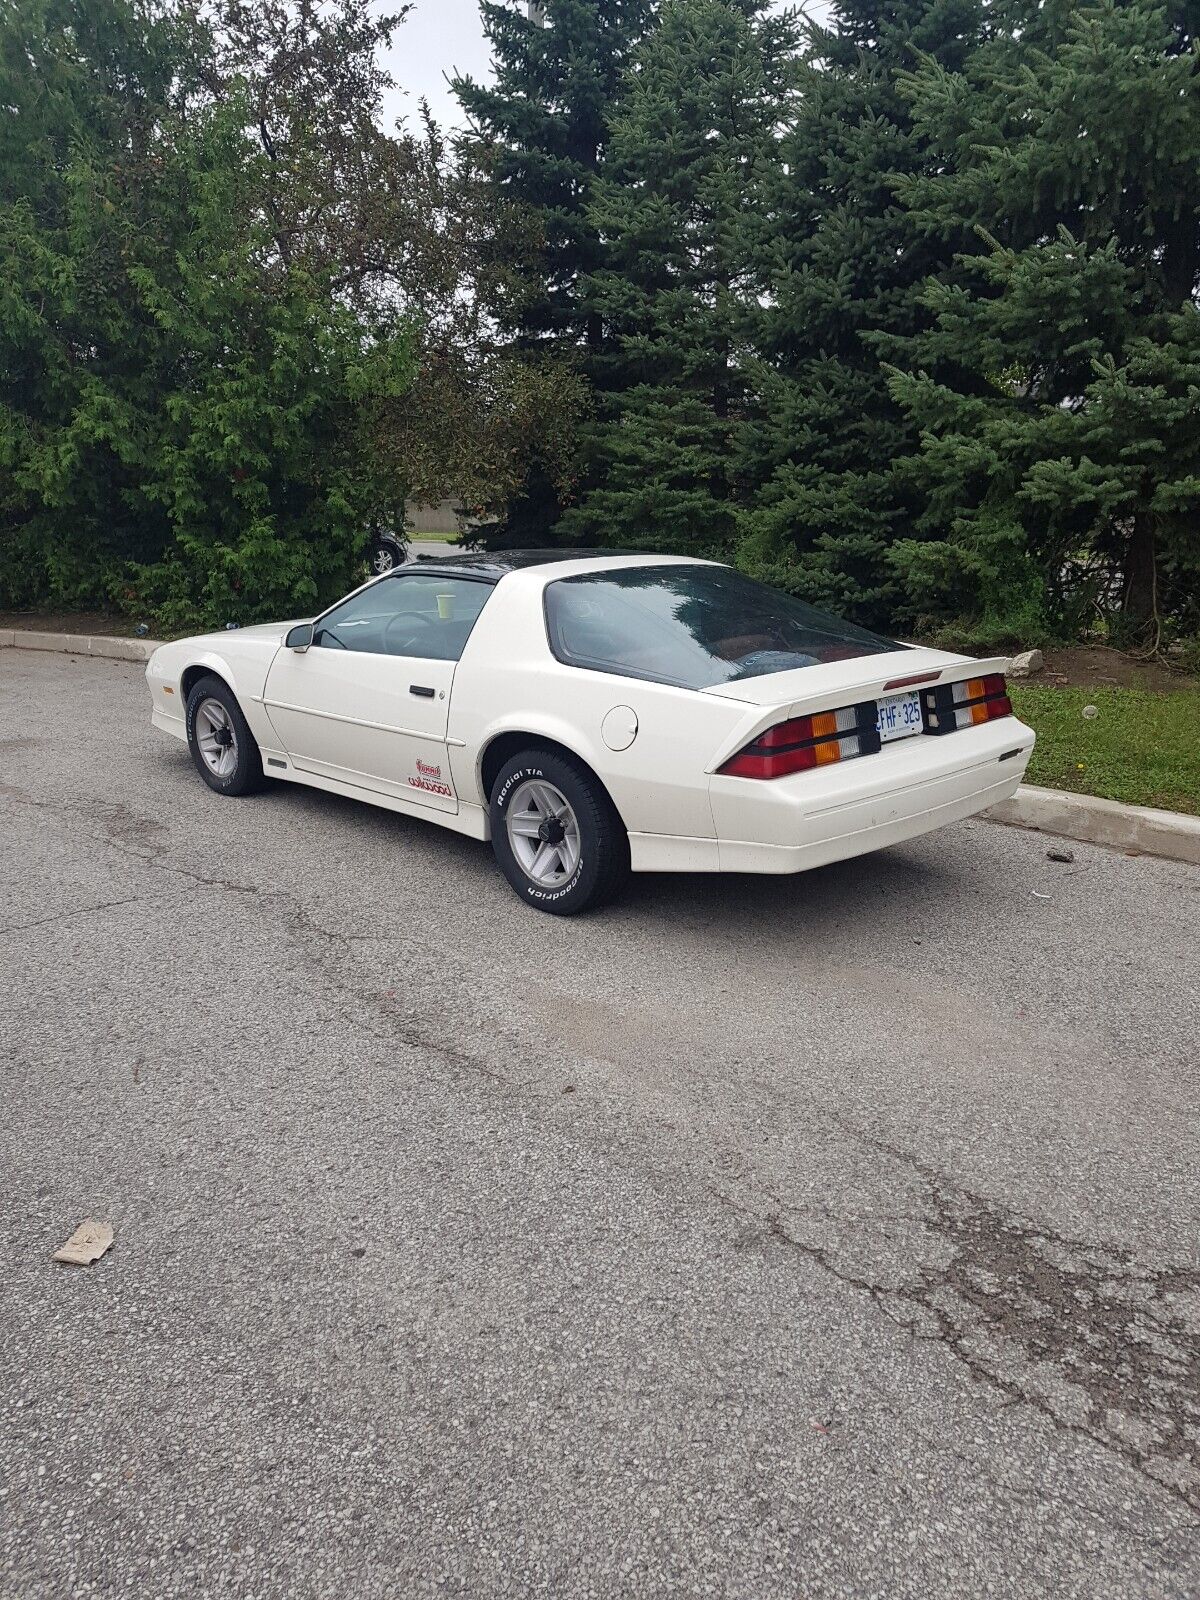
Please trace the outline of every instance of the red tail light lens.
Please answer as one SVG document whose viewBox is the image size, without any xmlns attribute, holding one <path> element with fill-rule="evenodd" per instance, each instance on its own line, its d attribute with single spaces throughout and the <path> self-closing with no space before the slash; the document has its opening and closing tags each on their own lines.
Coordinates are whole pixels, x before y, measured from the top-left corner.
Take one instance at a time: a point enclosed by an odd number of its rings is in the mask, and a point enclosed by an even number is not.
<svg viewBox="0 0 1200 1600">
<path fill-rule="evenodd" d="M 846 707 L 836 710 L 788 720 L 766 730 L 718 769 L 722 774 L 757 779 L 770 779 L 856 757 L 864 753 L 865 728 L 860 715 L 867 707 Z M 874 707 L 872 703 L 869 708 L 873 727 Z"/>
<path fill-rule="evenodd" d="M 942 686 L 922 694 L 927 732 L 935 735 L 949 733 L 962 728 L 1013 715 L 1005 678 L 1002 674 L 990 674 Z"/>
</svg>

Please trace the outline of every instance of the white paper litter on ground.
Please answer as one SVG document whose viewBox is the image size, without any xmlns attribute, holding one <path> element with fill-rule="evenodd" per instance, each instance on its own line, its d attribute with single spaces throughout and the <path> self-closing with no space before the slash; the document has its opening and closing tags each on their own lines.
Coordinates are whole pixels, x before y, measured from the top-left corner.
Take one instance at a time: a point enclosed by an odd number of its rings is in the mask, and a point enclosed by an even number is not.
<svg viewBox="0 0 1200 1600">
<path fill-rule="evenodd" d="M 80 1224 L 70 1238 L 54 1254 L 53 1261 L 69 1264 L 91 1265 L 105 1254 L 114 1243 L 114 1231 L 109 1223 L 88 1219 Z"/>
</svg>

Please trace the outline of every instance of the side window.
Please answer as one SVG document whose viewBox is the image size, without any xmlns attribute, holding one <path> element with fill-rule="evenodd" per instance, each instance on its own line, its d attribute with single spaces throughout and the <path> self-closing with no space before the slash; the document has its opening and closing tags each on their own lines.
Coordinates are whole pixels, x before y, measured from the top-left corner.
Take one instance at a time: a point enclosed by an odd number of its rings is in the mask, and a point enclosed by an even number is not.
<svg viewBox="0 0 1200 1600">
<path fill-rule="evenodd" d="M 489 582 L 425 573 L 386 578 L 357 593 L 322 617 L 315 628 L 313 643 L 316 647 L 428 659 L 459 660 L 474 624 L 493 589 Z"/>
</svg>

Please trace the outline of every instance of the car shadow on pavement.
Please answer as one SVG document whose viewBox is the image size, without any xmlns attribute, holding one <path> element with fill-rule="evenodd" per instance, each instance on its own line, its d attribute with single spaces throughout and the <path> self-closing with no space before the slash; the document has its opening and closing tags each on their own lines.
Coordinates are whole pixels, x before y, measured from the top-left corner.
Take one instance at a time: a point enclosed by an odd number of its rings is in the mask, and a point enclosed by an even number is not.
<svg viewBox="0 0 1200 1600">
<path fill-rule="evenodd" d="M 957 858 L 953 846 L 935 855 L 908 844 L 790 875 L 729 874 L 635 874 L 624 896 L 630 910 L 660 916 L 720 920 L 727 928 L 734 922 L 804 931 L 847 912 L 875 917 L 880 906 L 896 907 L 902 900 L 905 916 L 936 915 L 938 900 L 961 892 L 965 881 L 978 879 L 978 862 Z"/>
</svg>

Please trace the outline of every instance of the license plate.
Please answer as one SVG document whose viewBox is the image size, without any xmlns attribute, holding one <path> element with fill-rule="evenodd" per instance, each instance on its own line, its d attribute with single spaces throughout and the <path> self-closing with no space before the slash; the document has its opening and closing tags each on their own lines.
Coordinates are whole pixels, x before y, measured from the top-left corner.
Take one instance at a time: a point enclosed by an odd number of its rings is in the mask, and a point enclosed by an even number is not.
<svg viewBox="0 0 1200 1600">
<path fill-rule="evenodd" d="M 882 743 L 923 733 L 923 721 L 919 692 L 909 691 L 901 694 L 885 697 L 877 701 L 877 730 Z"/>
</svg>

